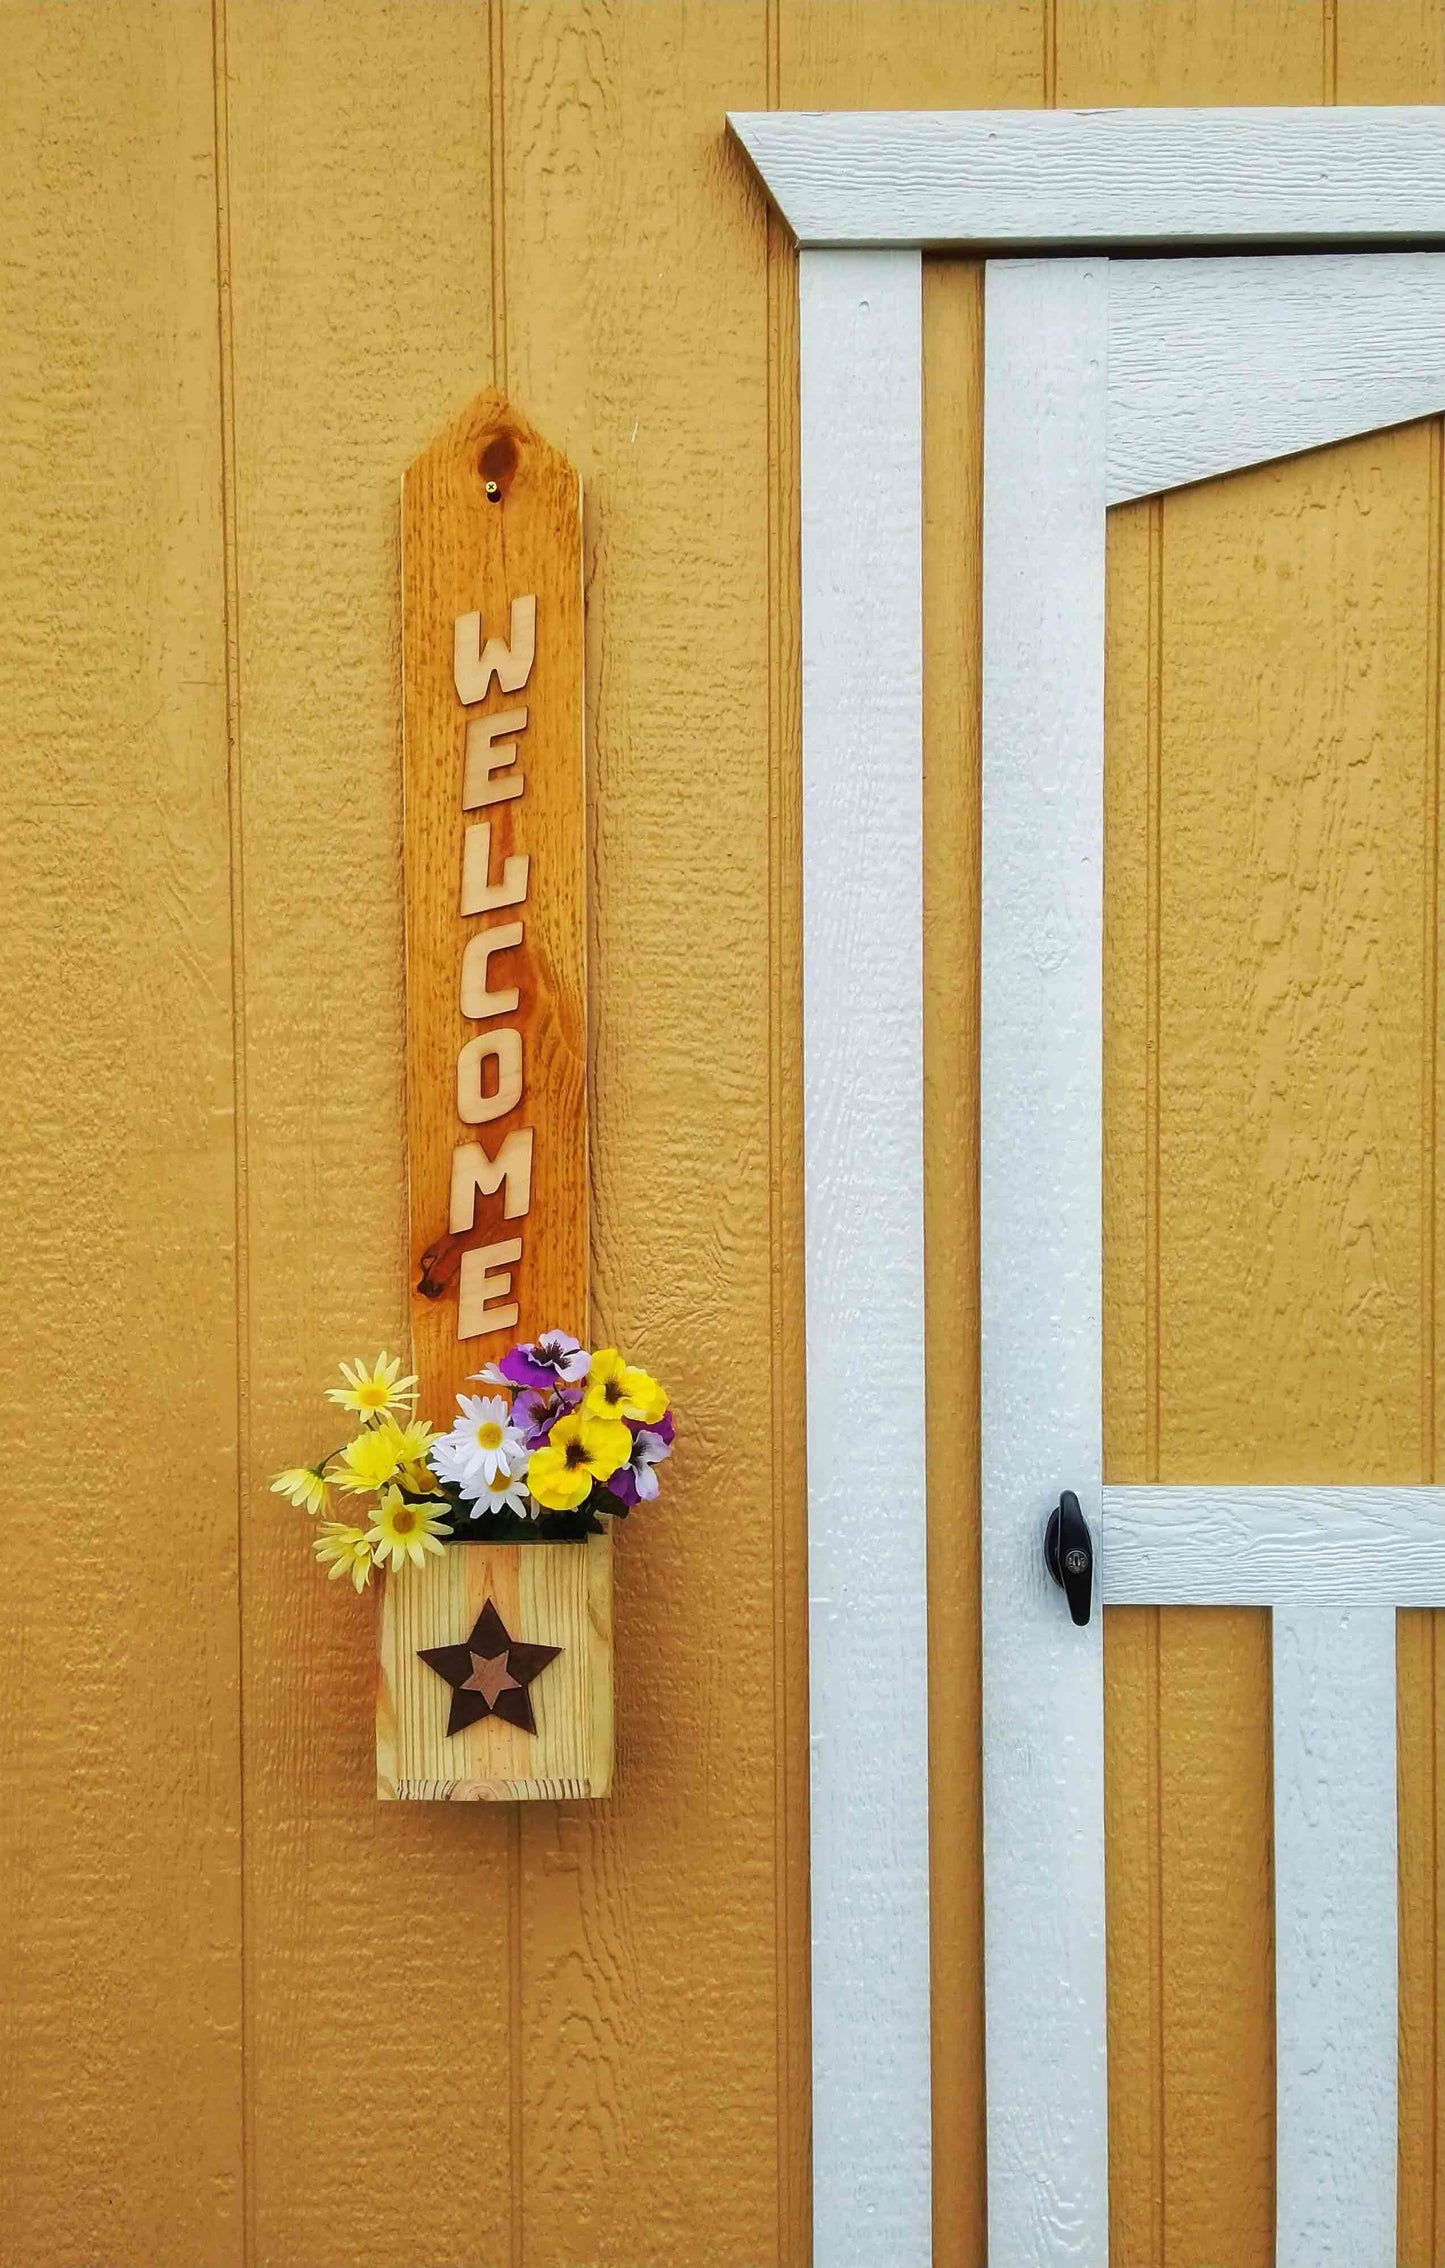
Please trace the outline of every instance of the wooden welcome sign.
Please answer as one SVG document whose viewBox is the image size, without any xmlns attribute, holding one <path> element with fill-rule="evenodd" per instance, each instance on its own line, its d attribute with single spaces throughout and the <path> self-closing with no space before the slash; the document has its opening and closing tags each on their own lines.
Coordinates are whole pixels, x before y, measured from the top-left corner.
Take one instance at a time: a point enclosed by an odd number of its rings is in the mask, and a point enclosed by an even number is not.
<svg viewBox="0 0 1445 2268">
<path fill-rule="evenodd" d="M 558 1328 L 586 1341 L 588 1326 L 586 931 L 581 493 L 577 474 L 498 393 L 485 393 L 407 472 L 402 500 L 408 1103 L 413 1355 L 421 1410 L 444 1429 L 473 1376 L 516 1342 Z M 458 1543 L 383 1591 L 377 1787 L 384 1797 L 508 1798 L 601 1795 L 610 1783 L 612 1739 L 610 1538 L 568 1543 Z M 502 1680 L 503 1697 L 454 1709 L 444 1656 L 462 1653 L 473 1627 L 494 1633 L 474 1658 L 503 1665 L 475 1675 Z M 538 1648 L 548 1667 L 516 1700 Z"/>
</svg>

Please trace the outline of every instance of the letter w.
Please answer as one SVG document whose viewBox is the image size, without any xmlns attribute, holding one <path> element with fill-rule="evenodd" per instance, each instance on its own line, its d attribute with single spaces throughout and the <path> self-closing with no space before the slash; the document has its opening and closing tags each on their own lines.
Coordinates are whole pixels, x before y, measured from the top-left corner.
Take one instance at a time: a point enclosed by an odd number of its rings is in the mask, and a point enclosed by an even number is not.
<svg viewBox="0 0 1445 2268">
<path fill-rule="evenodd" d="M 528 681 L 535 655 L 536 597 L 531 595 L 512 600 L 509 645 L 495 638 L 482 642 L 482 617 L 478 611 L 456 617 L 454 627 L 454 680 L 459 699 L 467 705 L 483 700 L 494 673 L 502 691 L 509 693 L 522 689 Z"/>
</svg>

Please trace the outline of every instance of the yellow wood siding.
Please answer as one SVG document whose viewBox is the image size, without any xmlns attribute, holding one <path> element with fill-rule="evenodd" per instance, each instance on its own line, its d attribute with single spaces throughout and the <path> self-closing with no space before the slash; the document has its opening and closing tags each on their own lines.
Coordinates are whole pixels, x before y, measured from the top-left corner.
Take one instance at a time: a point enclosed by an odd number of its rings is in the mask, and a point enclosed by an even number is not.
<svg viewBox="0 0 1445 2268">
<path fill-rule="evenodd" d="M 8 2268 L 804 2268 L 808 2259 L 806 1664 L 801 1367 L 795 340 L 793 253 L 724 141 L 725 108 L 1436 100 L 1445 86 L 1445 0 L 0 0 L 1 647 L 10 788 L 0 817 L 8 1262 L 1 1305 L 13 1521 L 60 1503 L 53 1542 L 16 1538 L 0 1657 L 0 2255 Z M 1441 438 L 1416 427 L 1116 513 L 1109 540 L 1108 1450 L 1111 1478 L 1439 1478 L 1436 1128 Z M 396 1341 L 404 1315 L 397 494 L 402 469 L 484 382 L 500 384 L 578 465 L 588 492 L 596 1308 L 673 1386 L 683 1425 L 661 1510 L 639 1514 L 617 1549 L 618 1791 L 608 1807 L 376 1807 L 367 1608 L 311 1572 L 304 1522 L 264 1488 L 315 1431 L 316 1398 L 337 1356 Z M 1272 2256 L 1269 1662 L 1262 1616 L 1119 1612 L 1108 1660 L 1115 2268 L 1263 2268 Z M 983 2259 L 975 1350 L 979 288 L 976 266 L 925 268 L 929 1324 L 939 2263 Z M 1440 2156 L 1438 1739 L 1444 1676 L 1436 1617 L 1402 1618 L 1402 2268 L 1436 2268 Z"/>
</svg>

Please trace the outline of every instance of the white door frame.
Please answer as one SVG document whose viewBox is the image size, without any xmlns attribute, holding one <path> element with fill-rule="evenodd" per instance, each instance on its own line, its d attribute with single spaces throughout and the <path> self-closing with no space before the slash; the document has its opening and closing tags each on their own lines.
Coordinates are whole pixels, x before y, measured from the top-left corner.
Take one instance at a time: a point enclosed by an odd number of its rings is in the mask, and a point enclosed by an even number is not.
<svg viewBox="0 0 1445 2268">
<path fill-rule="evenodd" d="M 1445 108 L 1392 109 L 745 115 L 729 122 L 800 242 L 803 555 L 805 1139 L 814 2065 L 814 2258 L 819 2268 L 923 2268 L 931 2253 L 924 1452 L 916 1405 L 923 1303 L 921 1003 L 921 248 L 1065 255 L 989 262 L 985 346 L 982 1104 L 984 1756 L 989 2232 L 993 2268 L 1104 2268 L 1108 2256 L 1101 1625 L 1074 1630 L 1041 1569 L 1041 1520 L 1062 1487 L 1074 1488 L 1096 1530 L 1104 1601 L 1260 1601 L 1274 1608 L 1278 2070 L 1278 2268 L 1394 2268 L 1396 2124 L 1395 1607 L 1445 1603 L 1445 1489 L 1104 1489 L 1101 1444 L 1101 1019 L 1104 526 L 1106 504 L 1445 408 L 1445 259 L 1425 253 L 1300 254 L 1299 247 L 1445 243 Z M 1109 253 L 1203 247 L 1288 256 L 1120 261 Z"/>
</svg>

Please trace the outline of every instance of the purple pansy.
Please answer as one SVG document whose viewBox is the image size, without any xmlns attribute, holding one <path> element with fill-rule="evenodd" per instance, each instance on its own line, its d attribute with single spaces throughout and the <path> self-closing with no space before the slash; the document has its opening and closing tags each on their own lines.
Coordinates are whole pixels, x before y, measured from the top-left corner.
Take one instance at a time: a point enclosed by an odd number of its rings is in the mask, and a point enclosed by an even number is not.
<svg viewBox="0 0 1445 2268">
<path fill-rule="evenodd" d="M 584 1380 L 590 1367 L 591 1357 L 575 1338 L 561 1331 L 544 1333 L 535 1341 L 514 1346 L 501 1359 L 499 1367 L 508 1380 L 521 1387 L 551 1388 Z"/>
<path fill-rule="evenodd" d="M 616 1470 L 604 1485 L 625 1505 L 634 1506 L 641 1500 L 652 1500 L 658 1495 L 659 1483 L 654 1467 L 671 1455 L 671 1427 L 669 1422 L 667 1439 L 662 1436 L 662 1421 L 654 1428 L 639 1427 L 635 1429 L 632 1455 L 629 1463 Z"/>
<path fill-rule="evenodd" d="M 517 1394 L 512 1411 L 512 1424 L 522 1432 L 529 1450 L 545 1444 L 556 1421 L 577 1407 L 582 1397 L 580 1388 L 552 1387 L 545 1388 L 529 1387 Z"/>
</svg>

